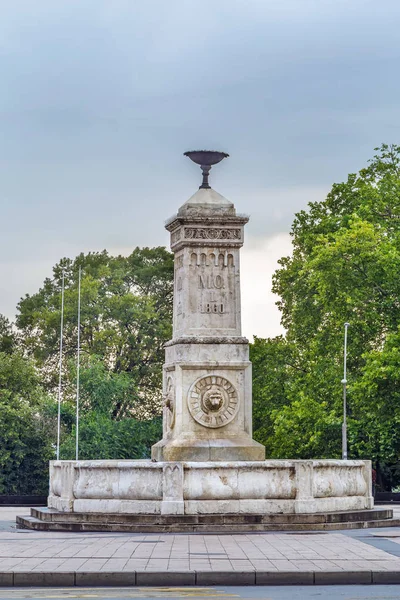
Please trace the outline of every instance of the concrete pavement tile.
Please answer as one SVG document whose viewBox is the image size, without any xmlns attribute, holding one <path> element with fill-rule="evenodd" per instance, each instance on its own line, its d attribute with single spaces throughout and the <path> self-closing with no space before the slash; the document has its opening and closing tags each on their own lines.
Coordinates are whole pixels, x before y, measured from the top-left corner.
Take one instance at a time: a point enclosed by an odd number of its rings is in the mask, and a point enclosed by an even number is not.
<svg viewBox="0 0 400 600">
<path fill-rule="evenodd" d="M 318 568 L 315 570 L 330 571 L 339 571 L 344 570 L 340 566 L 329 560 L 312 560 L 311 562 Z"/>
<path fill-rule="evenodd" d="M 24 559 L 12 558 L 8 558 L 10 559 L 1 559 L 0 562 L 0 571 L 3 570 L 7 570 L 11 569 L 15 567 L 22 562 L 23 562 Z"/>
<path fill-rule="evenodd" d="M 88 559 L 84 558 L 78 559 L 72 558 L 70 559 L 65 561 L 63 568 L 66 567 L 71 571 L 75 571 L 81 567 L 87 560 Z"/>
<path fill-rule="evenodd" d="M 83 571 L 101 571 L 103 566 L 106 564 L 107 560 L 105 559 L 88 559 L 76 570 Z"/>
<path fill-rule="evenodd" d="M 105 564 L 102 569 L 102 571 L 109 571 L 118 572 L 122 571 L 128 559 L 127 558 L 123 559 L 120 559 L 110 558 Z"/>
<path fill-rule="evenodd" d="M 122 547 L 124 548 L 121 548 L 112 555 L 112 558 L 130 558 L 132 554 L 133 550 L 127 547 Z"/>
<path fill-rule="evenodd" d="M 152 567 L 153 568 L 158 568 L 158 570 L 167 570 L 168 568 L 169 561 L 168 559 L 164 560 L 160 560 L 158 559 L 156 560 L 150 559 L 147 564 L 146 568 Z"/>
<path fill-rule="evenodd" d="M 352 565 L 356 566 L 354 570 L 362 569 L 362 568 L 367 566 L 370 570 L 375 570 L 379 571 L 380 570 L 382 571 L 393 570 L 390 563 L 387 561 L 365 561 L 359 560 L 361 561 L 353 561 Z"/>
<path fill-rule="evenodd" d="M 69 547 L 61 550 L 54 555 L 57 557 L 75 557 L 76 555 L 79 551 L 80 550 L 75 547 Z"/>
<path fill-rule="evenodd" d="M 136 560 L 128 559 L 128 560 L 123 569 L 123 571 L 133 571 L 143 569 L 145 569 L 148 563 L 148 560 Z"/>
<path fill-rule="evenodd" d="M 291 562 L 297 567 L 299 571 L 309 571 L 320 570 L 322 569 L 318 566 L 318 561 L 304 560 L 295 560 Z"/>
<path fill-rule="evenodd" d="M 31 558 L 33 559 L 25 559 L 16 565 L 14 570 L 17 571 L 31 571 L 31 570 L 41 566 L 44 562 L 44 558 L 37 559 Z"/>
<path fill-rule="evenodd" d="M 228 560 L 222 559 L 223 560 L 212 561 L 212 563 L 209 563 L 213 570 L 226 570 L 233 569 L 232 563 Z"/>
<path fill-rule="evenodd" d="M 242 569 L 240 568 L 247 569 L 249 568 L 254 570 L 254 566 L 252 560 L 247 560 L 241 559 L 239 560 L 233 560 L 229 561 L 233 568 L 237 570 L 238 570 Z M 211 561 L 211 563 L 219 564 L 220 561 Z"/>
<path fill-rule="evenodd" d="M 189 560 L 185 561 L 176 561 L 170 560 L 168 564 L 168 570 L 174 571 L 178 571 L 189 570 Z"/>
<path fill-rule="evenodd" d="M 341 570 L 346 571 L 372 570 L 369 564 L 370 561 L 355 561 L 351 560 L 353 561 L 332 561 L 336 566 L 340 567 Z"/>
<path fill-rule="evenodd" d="M 34 568 L 34 570 L 47 571 L 45 572 L 52 571 L 56 571 L 58 570 L 65 564 L 66 560 L 64 559 L 47 559 L 39 566 Z M 72 569 L 68 569 L 69 571 Z"/>
<path fill-rule="evenodd" d="M 376 561 L 369 561 L 370 566 L 371 565 L 372 570 L 381 570 L 396 571 L 400 571 L 400 562 L 398 562 L 394 563 L 390 561 L 380 561 L 374 560 Z"/>
<path fill-rule="evenodd" d="M 297 567 L 292 563 L 290 561 L 282 560 L 271 560 L 272 564 L 280 571 L 298 571 Z"/>
<path fill-rule="evenodd" d="M 273 565 L 273 563 L 266 559 L 262 559 L 264 560 L 256 560 L 252 561 L 252 564 L 255 569 L 255 570 L 266 571 L 270 571 L 268 570 L 274 571 L 278 569 Z"/>
</svg>

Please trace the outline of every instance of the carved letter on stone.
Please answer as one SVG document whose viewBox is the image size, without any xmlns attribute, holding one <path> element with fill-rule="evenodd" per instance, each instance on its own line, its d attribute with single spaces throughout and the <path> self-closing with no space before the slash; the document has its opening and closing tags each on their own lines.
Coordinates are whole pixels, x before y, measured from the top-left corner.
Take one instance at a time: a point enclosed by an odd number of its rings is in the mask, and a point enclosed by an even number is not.
<svg viewBox="0 0 400 600">
<path fill-rule="evenodd" d="M 219 274 L 215 276 L 213 275 L 204 275 L 200 274 L 198 284 L 199 289 L 221 289 L 225 288 L 224 278 Z"/>
</svg>

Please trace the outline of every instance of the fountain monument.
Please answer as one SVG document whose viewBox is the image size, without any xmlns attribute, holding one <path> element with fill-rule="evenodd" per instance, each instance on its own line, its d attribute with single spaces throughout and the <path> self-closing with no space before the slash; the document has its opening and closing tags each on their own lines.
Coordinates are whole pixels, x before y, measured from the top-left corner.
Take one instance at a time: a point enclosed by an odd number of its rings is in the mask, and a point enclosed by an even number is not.
<svg viewBox="0 0 400 600">
<path fill-rule="evenodd" d="M 57 528 L 79 522 L 84 529 L 96 530 L 111 523 L 116 530 L 129 516 L 156 527 L 177 527 L 180 518 L 198 519 L 207 516 L 211 530 L 222 514 L 232 519 L 254 515 L 264 530 L 268 519 L 280 513 L 290 516 L 326 513 L 333 511 L 364 511 L 373 507 L 370 460 L 265 460 L 265 447 L 252 439 L 252 382 L 248 340 L 241 335 L 240 250 L 244 242 L 244 227 L 249 217 L 237 213 L 233 204 L 210 187 L 208 178 L 211 167 L 227 157 L 226 153 L 210 151 L 195 151 L 184 153 L 202 168 L 203 179 L 199 189 L 167 223 L 174 259 L 173 338 L 166 344 L 163 383 L 163 439 L 152 447 L 152 460 L 108 460 L 52 461 L 50 465 L 50 491 L 47 510 L 36 510 L 30 519 L 19 517 L 22 526 L 43 528 L 39 520 L 51 523 Z"/>
</svg>

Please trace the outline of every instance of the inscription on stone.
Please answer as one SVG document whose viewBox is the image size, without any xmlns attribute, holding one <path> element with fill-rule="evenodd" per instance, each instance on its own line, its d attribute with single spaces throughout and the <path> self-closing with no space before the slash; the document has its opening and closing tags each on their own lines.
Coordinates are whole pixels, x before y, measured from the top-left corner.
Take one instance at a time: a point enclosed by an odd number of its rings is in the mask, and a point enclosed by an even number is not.
<svg viewBox="0 0 400 600">
<path fill-rule="evenodd" d="M 199 289 L 221 289 L 225 288 L 224 280 L 222 276 L 218 274 L 216 275 L 207 275 L 199 274 Z"/>
<path fill-rule="evenodd" d="M 201 228 L 185 227 L 184 232 L 184 237 L 187 239 L 211 239 L 222 240 L 226 239 L 231 240 L 241 240 L 241 229 L 234 229 L 220 228 L 222 229 L 210 228 L 211 229 Z"/>
<path fill-rule="evenodd" d="M 202 377 L 192 384 L 188 394 L 188 407 L 191 414 L 195 421 L 205 427 L 212 428 L 217 428 L 225 426 L 235 418 L 239 408 L 239 400 L 237 392 L 233 384 L 223 377 L 213 375 Z"/>
<path fill-rule="evenodd" d="M 217 299 L 215 292 L 210 292 L 208 296 L 205 301 L 200 304 L 200 312 L 202 313 L 209 314 L 213 313 L 214 314 L 223 314 L 225 311 L 225 307 L 224 303 L 221 298 Z"/>
</svg>

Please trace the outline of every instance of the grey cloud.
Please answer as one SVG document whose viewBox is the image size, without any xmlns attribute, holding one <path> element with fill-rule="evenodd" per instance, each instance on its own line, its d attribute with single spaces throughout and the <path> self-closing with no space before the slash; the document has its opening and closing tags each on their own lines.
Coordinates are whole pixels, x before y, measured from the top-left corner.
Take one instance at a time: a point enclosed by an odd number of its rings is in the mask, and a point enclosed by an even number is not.
<svg viewBox="0 0 400 600">
<path fill-rule="evenodd" d="M 192 1 L 72 0 L 17 0 L 3 5 L 0 27 L 0 69 L 3 92 L 0 96 L 0 252 L 3 257 L 55 262 L 73 249 L 167 243 L 162 223 L 192 194 L 199 182 L 200 171 L 181 154 L 193 147 L 213 147 L 230 152 L 231 158 L 211 171 L 213 187 L 235 202 L 239 210 L 252 214 L 248 233 L 255 238 L 289 230 L 293 214 L 311 200 L 322 199 L 333 182 L 362 167 L 380 141 L 397 142 L 400 136 L 399 80 L 396 76 L 400 51 L 398 32 L 400 5 L 396 0 L 377 2 L 366 0 L 215 0 Z M 0 268 L 0 278 L 8 275 Z"/>
</svg>

